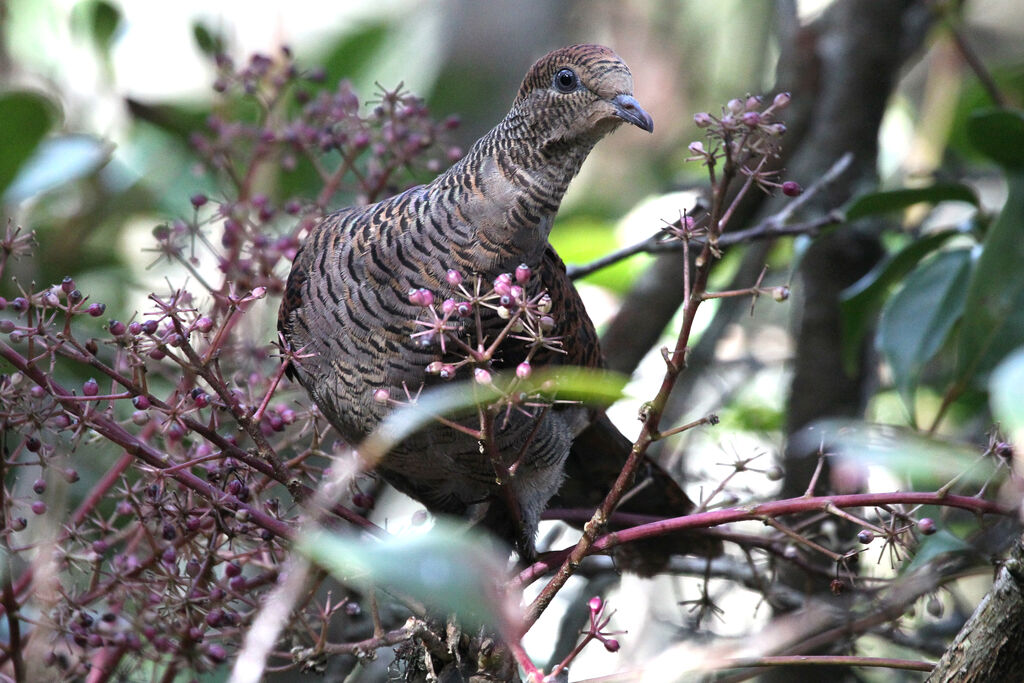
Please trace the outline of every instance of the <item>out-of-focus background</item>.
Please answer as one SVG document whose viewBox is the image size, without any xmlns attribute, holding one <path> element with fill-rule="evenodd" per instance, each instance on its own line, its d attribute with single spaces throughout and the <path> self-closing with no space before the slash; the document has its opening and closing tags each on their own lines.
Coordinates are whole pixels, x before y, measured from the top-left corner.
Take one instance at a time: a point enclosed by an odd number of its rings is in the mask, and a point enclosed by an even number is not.
<svg viewBox="0 0 1024 683">
<path fill-rule="evenodd" d="M 1024 17 L 1019 0 L 861 3 L 861 11 L 887 14 L 896 24 L 852 14 L 844 26 L 830 2 L 539 0 L 510 2 L 371 0 L 270 2 L 107 0 L 0 0 L 0 94 L 22 90 L 42 97 L 43 113 L 26 120 L 16 108 L 0 110 L 0 173 L 3 216 L 36 232 L 37 257 L 10 266 L 21 282 L 51 283 L 68 275 L 124 320 L 145 306 L 146 294 L 184 273 L 151 255 L 153 226 L 193 211 L 188 199 L 199 192 L 217 198 L 220 182 L 195 153 L 190 138 L 218 108 L 212 52 L 223 51 L 242 61 L 252 52 L 275 54 L 288 45 L 301 67 L 323 67 L 328 85 L 347 77 L 364 103 L 372 99 L 376 86 L 403 86 L 426 99 L 435 117 L 460 116 L 449 143 L 466 148 L 505 113 L 529 64 L 552 48 L 579 41 L 611 45 L 633 69 L 636 97 L 656 121 L 654 135 L 623 128 L 598 146 L 567 196 L 552 239 L 566 263 L 578 265 L 645 238 L 692 204 L 708 181 L 703 167 L 686 163 L 688 143 L 703 136 L 692 120 L 696 111 L 718 112 L 727 99 L 755 94 L 773 95 L 780 84 L 799 94 L 827 92 L 843 77 L 859 81 L 835 100 L 794 102 L 801 145 L 787 156 L 783 176 L 809 186 L 843 151 L 849 134 L 859 181 L 830 210 L 857 191 L 913 185 L 934 178 L 967 178 L 987 208 L 998 209 L 1006 193 L 1001 176 L 969 149 L 964 130 L 967 113 L 990 98 L 956 41 L 960 38 L 1017 107 L 1024 101 Z M 718 305 L 706 305 L 697 329 L 710 335 L 698 378 L 682 388 L 685 404 L 673 408 L 681 421 L 715 411 L 723 419 L 720 431 L 672 444 L 663 457 L 685 462 L 694 495 L 721 478 L 716 463 L 762 451 L 764 467 L 790 462 L 787 474 L 804 468 L 785 440 L 813 417 L 857 414 L 894 425 L 927 424 L 943 403 L 941 390 L 928 387 L 929 367 L 908 409 L 885 362 L 870 361 L 851 379 L 834 380 L 835 364 L 800 370 L 800 340 L 816 285 L 796 275 L 801 260 L 818 256 L 803 239 L 781 241 L 751 260 L 744 251 L 728 253 L 712 287 L 749 286 L 764 262 L 770 266 L 767 284 L 792 286 L 796 300 L 781 306 L 758 304 L 754 315 L 715 316 Z M 614 406 L 612 415 L 631 436 L 646 379 L 662 372 L 657 343 L 628 343 L 636 318 L 664 316 L 657 334 L 674 335 L 673 313 L 646 313 L 664 301 L 656 287 L 643 288 L 658 259 L 642 254 L 579 282 L 592 315 L 607 338 L 611 364 L 634 375 L 634 399 Z M 688 611 L 677 603 L 693 597 L 696 584 L 683 579 L 643 580 L 628 576 L 621 583 L 616 625 L 629 630 L 633 663 L 657 655 L 666 634 L 685 628 Z M 840 290 L 870 270 L 885 246 L 901 245 L 901 225 L 918 227 L 920 215 L 896 217 L 883 238 L 837 246 L 816 277 Z M 721 597 L 726 617 L 710 626 L 719 636 L 742 635 L 771 614 L 753 607 L 750 593 L 735 591 Z M 944 430 L 976 440 L 988 424 L 977 399 L 954 407 Z M 557 605 L 526 641 L 538 662 L 557 649 Z M 574 680 L 631 662 L 596 647 L 573 670 Z M 836 53 L 861 40 L 878 60 L 845 73 Z M 971 216 L 963 205 L 948 205 L 928 216 L 932 226 L 956 226 Z M 884 488 L 901 485 L 886 468 L 870 467 L 863 474 Z M 558 596 L 567 603 L 596 588 L 580 577 Z M 271 340 L 273 310 L 269 305 L 265 327 L 252 333 Z M 795 477 L 783 489 L 799 495 L 807 479 Z M 763 479 L 750 480 L 751 495 L 764 495 Z M 813 151 L 836 150 L 832 159 L 814 158 Z M 875 357 L 869 329 L 864 357 Z M 34 142 L 22 150 L 26 130 Z M 357 198 L 338 196 L 339 207 Z"/>
</svg>

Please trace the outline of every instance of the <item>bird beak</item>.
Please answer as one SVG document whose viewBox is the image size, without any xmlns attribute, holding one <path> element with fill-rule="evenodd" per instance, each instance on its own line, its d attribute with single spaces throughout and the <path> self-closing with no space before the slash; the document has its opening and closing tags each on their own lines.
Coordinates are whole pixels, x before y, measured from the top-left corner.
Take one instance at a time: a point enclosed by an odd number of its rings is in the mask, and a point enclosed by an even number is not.
<svg viewBox="0 0 1024 683">
<path fill-rule="evenodd" d="M 611 101 L 615 108 L 615 114 L 627 122 L 640 128 L 648 132 L 653 132 L 654 125 L 652 117 L 642 108 L 633 96 L 625 94 L 621 94 L 614 97 Z"/>
</svg>

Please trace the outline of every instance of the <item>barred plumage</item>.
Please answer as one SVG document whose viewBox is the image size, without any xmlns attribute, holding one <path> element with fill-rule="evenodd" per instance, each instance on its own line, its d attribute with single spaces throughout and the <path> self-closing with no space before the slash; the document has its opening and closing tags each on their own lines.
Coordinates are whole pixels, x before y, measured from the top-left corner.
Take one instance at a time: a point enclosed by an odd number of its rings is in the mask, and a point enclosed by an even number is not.
<svg viewBox="0 0 1024 683">
<path fill-rule="evenodd" d="M 444 278 L 448 268 L 490 279 L 523 263 L 530 265 L 552 298 L 552 314 L 566 354 L 548 354 L 543 361 L 594 367 L 602 364 L 595 329 L 547 236 L 564 193 L 594 144 L 625 121 L 649 131 L 654 125 L 633 97 L 631 72 L 613 51 L 597 45 L 576 45 L 552 52 L 533 64 L 506 118 L 474 144 L 465 157 L 433 181 L 370 206 L 346 208 L 324 218 L 312 230 L 295 259 L 280 312 L 279 326 L 290 346 L 310 355 L 290 370 L 336 429 L 349 441 L 356 444 L 378 424 L 389 409 L 372 397 L 379 388 L 401 396 L 403 383 L 415 389 L 427 379 L 423 368 L 441 356 L 437 348 L 424 348 L 411 337 L 418 310 L 408 299 L 409 289 L 423 287 L 446 296 L 454 292 Z M 591 418 L 583 408 L 546 411 L 539 421 L 517 415 L 495 436 L 501 455 L 511 462 L 527 442 L 529 447 L 510 484 L 522 518 L 515 521 L 502 506 L 492 466 L 471 437 L 440 425 L 427 429 L 400 445 L 382 461 L 378 470 L 391 483 L 436 511 L 465 515 L 478 505 L 486 523 L 516 542 L 521 554 L 532 554 L 532 540 L 540 514 L 558 488 L 572 440 Z M 517 351 L 510 346 L 503 363 L 514 363 Z"/>
</svg>

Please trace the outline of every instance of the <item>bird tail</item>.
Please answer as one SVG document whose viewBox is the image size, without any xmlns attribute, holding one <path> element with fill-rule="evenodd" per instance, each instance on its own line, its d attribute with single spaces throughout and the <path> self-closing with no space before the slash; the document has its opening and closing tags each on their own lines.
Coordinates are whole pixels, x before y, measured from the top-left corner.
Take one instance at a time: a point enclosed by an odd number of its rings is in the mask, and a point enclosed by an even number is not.
<svg viewBox="0 0 1024 683">
<path fill-rule="evenodd" d="M 569 508 L 596 508 L 607 494 L 625 464 L 633 445 L 611 422 L 606 415 L 601 414 L 574 439 L 565 467 L 565 482 L 549 506 Z M 721 540 L 701 532 L 675 532 L 655 538 L 621 546 L 616 549 L 615 558 L 621 568 L 646 577 L 662 571 L 673 554 L 694 554 L 709 557 L 719 556 L 723 550 Z M 665 517 L 676 517 L 690 514 L 696 506 L 670 474 L 653 460 L 645 456 L 635 476 L 633 485 L 616 511 L 627 513 Z"/>
</svg>

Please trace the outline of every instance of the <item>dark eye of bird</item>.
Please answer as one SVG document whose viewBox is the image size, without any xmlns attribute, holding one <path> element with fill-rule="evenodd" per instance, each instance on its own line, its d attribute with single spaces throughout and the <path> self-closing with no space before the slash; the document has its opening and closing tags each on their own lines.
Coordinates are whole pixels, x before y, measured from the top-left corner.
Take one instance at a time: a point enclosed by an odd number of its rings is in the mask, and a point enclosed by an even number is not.
<svg viewBox="0 0 1024 683">
<path fill-rule="evenodd" d="M 565 93 L 569 93 L 577 89 L 579 82 L 577 75 L 571 69 L 565 68 L 557 72 L 554 79 L 554 85 L 559 92 Z"/>
</svg>

